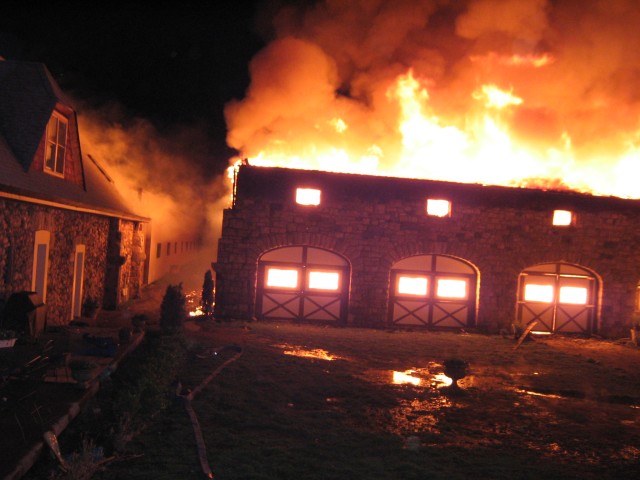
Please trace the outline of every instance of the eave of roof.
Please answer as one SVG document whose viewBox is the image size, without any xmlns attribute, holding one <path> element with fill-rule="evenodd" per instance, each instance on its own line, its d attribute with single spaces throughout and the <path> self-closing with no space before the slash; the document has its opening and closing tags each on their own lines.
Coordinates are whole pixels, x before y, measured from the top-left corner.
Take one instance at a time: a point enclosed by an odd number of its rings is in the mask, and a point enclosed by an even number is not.
<svg viewBox="0 0 640 480">
<path fill-rule="evenodd" d="M 262 198 L 281 197 L 282 191 L 298 187 L 319 188 L 323 190 L 323 197 L 341 201 L 353 198 L 388 200 L 430 197 L 441 197 L 445 199 L 462 201 L 466 203 L 519 208 L 547 208 L 551 205 L 561 207 L 585 208 L 590 210 L 607 209 L 640 209 L 640 200 L 608 196 L 599 196 L 567 190 L 554 190 L 461 183 L 435 180 L 406 178 L 283 168 L 275 167 L 241 166 L 238 175 L 236 190 L 237 196 L 258 196 Z"/>
</svg>

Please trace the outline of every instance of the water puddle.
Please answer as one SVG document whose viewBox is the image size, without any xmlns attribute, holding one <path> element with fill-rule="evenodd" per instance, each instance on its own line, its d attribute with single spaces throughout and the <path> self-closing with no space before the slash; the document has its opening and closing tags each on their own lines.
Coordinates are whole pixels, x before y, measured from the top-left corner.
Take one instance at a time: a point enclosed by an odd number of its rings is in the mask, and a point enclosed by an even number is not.
<svg viewBox="0 0 640 480">
<path fill-rule="evenodd" d="M 326 350 L 322 349 L 308 349 L 304 347 L 286 344 L 272 345 L 283 350 L 283 354 L 300 357 L 331 361 L 341 359 L 345 358 L 330 353 Z"/>
<path fill-rule="evenodd" d="M 431 362 L 426 367 L 420 368 L 414 368 L 402 371 L 392 370 L 376 370 L 372 369 L 362 372 L 360 377 L 368 381 L 392 385 L 409 385 L 421 388 L 433 388 L 438 389 L 451 386 L 454 381 L 443 373 L 444 368 L 441 363 Z M 470 374 L 458 381 L 458 385 L 462 388 L 468 388 L 474 386 L 477 382 L 477 376 Z"/>
<path fill-rule="evenodd" d="M 520 386 L 516 388 L 516 391 L 527 394 L 527 395 L 558 399 L 583 399 L 587 396 L 582 392 L 574 390 L 555 390 Z"/>
</svg>

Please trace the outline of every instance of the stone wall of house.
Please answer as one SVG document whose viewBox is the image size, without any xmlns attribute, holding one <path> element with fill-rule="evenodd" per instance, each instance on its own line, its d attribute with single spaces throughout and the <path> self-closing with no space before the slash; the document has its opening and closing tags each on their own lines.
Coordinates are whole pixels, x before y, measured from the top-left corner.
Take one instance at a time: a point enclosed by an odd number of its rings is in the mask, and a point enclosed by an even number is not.
<svg viewBox="0 0 640 480">
<path fill-rule="evenodd" d="M 89 297 L 105 308 L 114 308 L 120 303 L 133 296 L 137 296 L 143 279 L 144 259 L 144 239 L 139 230 L 137 222 L 119 220 L 93 214 L 66 210 L 10 200 L 0 199 L 0 304 L 4 304 L 13 292 L 31 291 L 32 283 L 35 235 L 38 230 L 47 230 L 50 234 L 46 302 L 48 325 L 66 325 L 72 318 L 72 293 L 76 245 L 85 245 L 86 250 L 84 267 L 83 302 Z M 111 256 L 114 244 L 123 255 Z M 111 261 L 118 263 L 115 277 L 110 276 L 113 272 Z M 113 242 L 114 237 L 120 237 L 120 242 Z M 120 292 L 115 297 L 111 292 Z"/>
<path fill-rule="evenodd" d="M 0 267 L 3 274 L 0 279 L 0 298 L 6 302 L 11 294 L 20 291 L 32 291 L 32 281 L 35 233 L 40 230 L 50 231 L 49 260 L 46 299 L 48 325 L 68 324 L 72 317 L 71 295 L 73 284 L 74 256 L 76 245 L 82 244 L 86 246 L 84 274 L 83 300 L 90 297 L 101 303 L 104 289 L 107 236 L 109 220 L 105 217 L 9 200 L 0 200 Z"/>
<path fill-rule="evenodd" d="M 269 249 L 291 245 L 307 245 L 331 250 L 345 257 L 351 264 L 351 287 L 349 301 L 349 319 L 356 325 L 386 326 L 389 291 L 389 272 L 393 263 L 409 256 L 423 254 L 445 254 L 465 259 L 479 270 L 478 327 L 491 332 L 510 327 L 515 317 L 518 276 L 527 267 L 542 263 L 565 262 L 579 265 L 593 271 L 600 280 L 602 294 L 599 334 L 619 337 L 627 332 L 635 304 L 636 287 L 640 278 L 640 208 L 634 202 L 626 206 L 599 204 L 599 198 L 592 198 L 593 208 L 582 202 L 583 207 L 575 208 L 579 221 L 575 226 L 552 226 L 553 203 L 511 205 L 507 202 L 487 202 L 452 198 L 452 216 L 445 218 L 426 216 L 424 209 L 424 198 L 388 198 L 377 200 L 375 194 L 367 198 L 345 194 L 341 202 L 326 202 L 317 207 L 306 207 L 295 204 L 286 191 L 279 198 L 275 193 L 268 198 L 239 194 L 234 207 L 225 211 L 216 267 L 216 315 L 245 318 L 254 316 L 257 264 L 261 254 Z"/>
<path fill-rule="evenodd" d="M 137 222 L 112 218 L 109 233 L 107 260 L 107 278 L 104 303 L 105 308 L 114 309 L 120 304 L 130 299 L 138 297 L 144 279 L 145 244 L 144 233 Z"/>
</svg>

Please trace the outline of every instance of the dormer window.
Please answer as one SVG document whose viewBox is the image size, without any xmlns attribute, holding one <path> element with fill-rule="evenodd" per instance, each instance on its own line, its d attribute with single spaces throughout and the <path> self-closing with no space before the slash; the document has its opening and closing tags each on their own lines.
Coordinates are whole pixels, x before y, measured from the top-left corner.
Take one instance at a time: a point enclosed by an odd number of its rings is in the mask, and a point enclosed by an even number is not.
<svg viewBox="0 0 640 480">
<path fill-rule="evenodd" d="M 317 189 L 307 188 L 297 188 L 296 193 L 296 203 L 302 205 L 309 205 L 316 206 L 320 204 L 321 195 L 321 191 Z"/>
<path fill-rule="evenodd" d="M 66 146 L 67 136 L 67 119 L 58 114 L 54 113 L 51 117 L 47 126 L 44 168 L 45 172 L 60 176 L 64 176 L 64 166 Z"/>
</svg>

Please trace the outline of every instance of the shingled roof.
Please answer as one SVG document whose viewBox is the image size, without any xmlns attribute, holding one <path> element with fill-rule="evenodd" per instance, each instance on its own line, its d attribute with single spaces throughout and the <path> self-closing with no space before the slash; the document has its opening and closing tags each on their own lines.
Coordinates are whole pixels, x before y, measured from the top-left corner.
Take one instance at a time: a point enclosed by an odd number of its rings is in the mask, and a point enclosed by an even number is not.
<svg viewBox="0 0 640 480">
<path fill-rule="evenodd" d="M 72 108 L 72 103 L 62 92 L 45 66 L 37 63 L 0 60 L 0 197 L 7 196 L 28 201 L 53 203 L 62 208 L 83 209 L 106 215 L 147 220 L 134 212 L 118 193 L 113 182 L 96 161 L 85 155 L 81 157 L 84 178 L 83 187 L 40 170 L 30 168 L 39 145 L 46 131 L 47 124 L 57 104 Z"/>
</svg>

